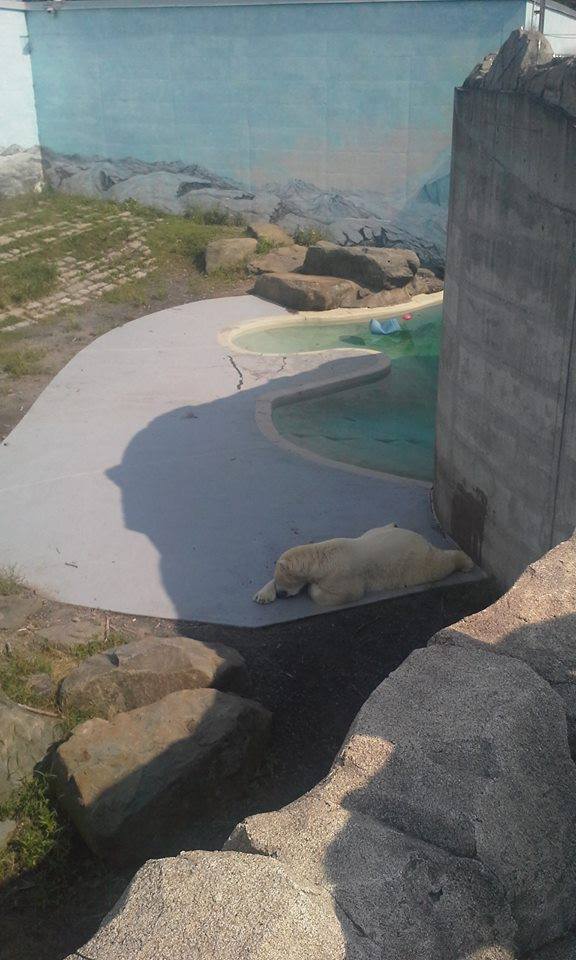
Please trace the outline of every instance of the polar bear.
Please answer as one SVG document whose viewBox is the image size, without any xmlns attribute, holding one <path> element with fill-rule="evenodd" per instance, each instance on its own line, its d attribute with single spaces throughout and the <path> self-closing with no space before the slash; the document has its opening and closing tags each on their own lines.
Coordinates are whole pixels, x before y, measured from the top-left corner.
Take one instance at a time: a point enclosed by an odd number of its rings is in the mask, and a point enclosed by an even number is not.
<svg viewBox="0 0 576 960">
<path fill-rule="evenodd" d="M 335 606 L 355 602 L 363 598 L 366 593 L 401 589 L 440 580 L 457 571 L 470 571 L 474 564 L 467 555 L 458 549 L 442 550 L 432 546 L 423 536 L 392 523 L 384 527 L 372 529 L 357 538 L 340 538 L 294 547 L 282 554 L 275 566 L 274 578 L 258 591 L 253 598 L 256 603 L 265 604 L 273 602 L 280 596 L 296 596 L 306 585 L 313 601 L 322 606 Z"/>
</svg>

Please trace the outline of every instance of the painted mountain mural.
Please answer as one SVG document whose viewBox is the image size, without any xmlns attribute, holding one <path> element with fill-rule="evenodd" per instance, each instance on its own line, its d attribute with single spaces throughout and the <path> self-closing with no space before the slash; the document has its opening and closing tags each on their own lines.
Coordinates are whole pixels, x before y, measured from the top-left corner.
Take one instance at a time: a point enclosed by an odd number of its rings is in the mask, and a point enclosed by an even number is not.
<svg viewBox="0 0 576 960">
<path fill-rule="evenodd" d="M 218 207 L 244 216 L 247 221 L 265 220 L 276 223 L 289 231 L 309 227 L 318 228 L 329 238 L 346 245 L 368 243 L 373 245 L 409 247 L 417 252 L 423 264 L 438 270 L 443 268 L 444 259 L 449 182 L 448 171 L 438 173 L 406 202 L 395 203 L 376 191 L 341 192 L 321 189 L 311 183 L 298 179 L 251 188 L 199 165 L 168 161 L 149 163 L 131 158 L 117 160 L 61 154 L 37 147 L 26 149 L 13 145 L 0 150 L 0 196 L 11 196 L 33 189 L 40 189 L 44 183 L 59 191 L 120 202 L 131 199 L 166 212 L 184 215 L 188 210 Z"/>
</svg>

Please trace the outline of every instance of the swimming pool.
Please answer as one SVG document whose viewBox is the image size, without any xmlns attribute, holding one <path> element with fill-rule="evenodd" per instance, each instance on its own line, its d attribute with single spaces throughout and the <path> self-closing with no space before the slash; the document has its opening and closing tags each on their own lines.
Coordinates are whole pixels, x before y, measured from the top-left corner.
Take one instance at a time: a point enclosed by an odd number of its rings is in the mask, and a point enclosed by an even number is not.
<svg viewBox="0 0 576 960">
<path fill-rule="evenodd" d="M 292 322 L 266 329 L 245 330 L 235 338 L 235 343 L 244 349 L 260 353 L 281 355 L 346 347 L 356 347 L 385 353 L 391 360 L 390 373 L 378 380 L 288 402 L 274 407 L 273 420 L 276 431 L 294 444 L 330 459 L 408 478 L 431 482 L 433 477 L 438 361 L 443 306 L 437 304 L 414 312 L 414 317 L 401 332 L 387 336 L 370 335 L 367 319 L 350 322 Z"/>
</svg>

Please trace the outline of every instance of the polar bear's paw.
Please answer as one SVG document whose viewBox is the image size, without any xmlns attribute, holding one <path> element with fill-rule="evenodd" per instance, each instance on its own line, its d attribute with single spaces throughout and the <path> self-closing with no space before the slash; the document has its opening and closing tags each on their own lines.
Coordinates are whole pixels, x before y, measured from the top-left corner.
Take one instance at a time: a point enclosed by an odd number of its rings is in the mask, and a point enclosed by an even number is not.
<svg viewBox="0 0 576 960">
<path fill-rule="evenodd" d="M 276 591 L 275 582 L 272 580 L 257 592 L 253 597 L 253 601 L 260 604 L 268 604 L 274 602 L 277 596 Z"/>
</svg>

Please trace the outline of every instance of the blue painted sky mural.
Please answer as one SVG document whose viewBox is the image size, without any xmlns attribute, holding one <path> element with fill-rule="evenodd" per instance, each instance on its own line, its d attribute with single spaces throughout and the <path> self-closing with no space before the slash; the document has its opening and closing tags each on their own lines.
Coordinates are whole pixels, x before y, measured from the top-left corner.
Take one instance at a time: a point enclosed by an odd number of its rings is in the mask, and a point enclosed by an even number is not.
<svg viewBox="0 0 576 960">
<path fill-rule="evenodd" d="M 289 227 L 303 219 L 333 227 L 334 238 L 353 241 L 378 234 L 378 224 L 397 225 L 401 210 L 406 232 L 434 233 L 433 211 L 421 209 L 421 188 L 446 176 L 450 142 L 453 90 L 485 53 L 498 48 L 510 31 L 525 22 L 525 0 L 398 0 L 394 2 L 251 5 L 66 10 L 56 15 L 27 14 L 40 141 L 49 153 L 47 171 L 60 189 L 106 192 L 120 200 L 128 195 L 182 212 L 188 204 L 215 200 L 249 214 L 274 217 Z M 77 159 L 56 163 L 52 157 L 73 156 Z"/>
</svg>

